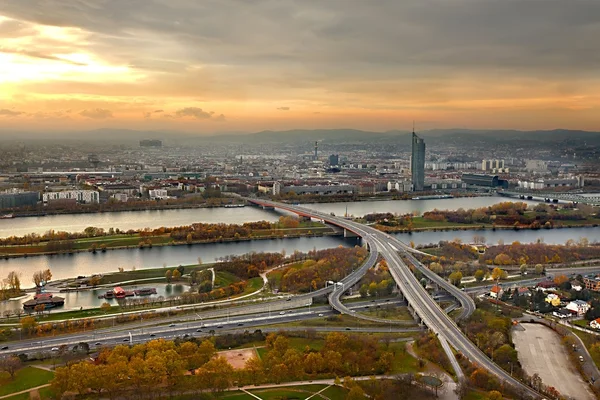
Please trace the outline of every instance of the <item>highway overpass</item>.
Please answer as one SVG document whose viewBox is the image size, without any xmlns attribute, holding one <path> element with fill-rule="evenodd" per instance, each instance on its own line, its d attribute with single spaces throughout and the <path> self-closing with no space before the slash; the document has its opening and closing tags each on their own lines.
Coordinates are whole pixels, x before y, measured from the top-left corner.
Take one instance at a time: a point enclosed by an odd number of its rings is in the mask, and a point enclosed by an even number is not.
<svg viewBox="0 0 600 400">
<path fill-rule="evenodd" d="M 340 300 L 341 295 L 351 286 L 358 282 L 368 269 L 372 267 L 380 254 L 386 259 L 391 274 L 400 290 L 409 304 L 425 325 L 438 336 L 459 377 L 463 374 L 447 344 L 447 342 L 469 359 L 487 370 L 502 382 L 534 398 L 539 398 L 540 394 L 514 378 L 491 360 L 465 336 L 456 324 L 444 311 L 421 285 L 399 253 L 429 278 L 451 293 L 468 310 L 465 315 L 474 310 L 474 303 L 467 295 L 424 267 L 409 253 L 415 250 L 387 234 L 365 225 L 347 219 L 316 211 L 303 207 L 254 198 L 245 198 L 248 202 L 270 209 L 281 209 L 308 218 L 313 218 L 340 227 L 361 237 L 370 251 L 369 260 L 347 277 L 341 285 L 336 285 L 329 295 L 330 304 L 337 310 L 360 318 L 360 314 L 352 313 Z"/>
</svg>

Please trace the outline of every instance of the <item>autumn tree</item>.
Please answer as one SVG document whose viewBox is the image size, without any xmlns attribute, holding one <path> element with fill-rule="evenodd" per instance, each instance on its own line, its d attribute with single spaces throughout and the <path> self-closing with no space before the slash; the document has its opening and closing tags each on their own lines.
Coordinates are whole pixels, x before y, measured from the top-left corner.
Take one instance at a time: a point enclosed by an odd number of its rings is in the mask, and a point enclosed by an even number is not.
<svg viewBox="0 0 600 400">
<path fill-rule="evenodd" d="M 32 280 L 36 287 L 40 287 L 44 285 L 51 280 L 52 276 L 50 269 L 46 269 L 46 270 L 35 271 L 32 277 Z"/>
<path fill-rule="evenodd" d="M 493 269 L 492 274 L 492 279 L 495 280 L 505 279 L 507 278 L 507 274 L 506 271 L 505 271 L 500 268 L 497 267 Z"/>
<path fill-rule="evenodd" d="M 463 276 L 461 272 L 460 271 L 456 271 L 452 273 L 451 273 L 449 277 L 450 282 L 454 285 L 456 286 L 460 286 Z"/>
<path fill-rule="evenodd" d="M 15 271 L 10 271 L 6 279 L 6 281 L 8 285 L 10 290 L 15 293 L 19 293 L 21 290 L 20 273 L 19 273 Z"/>
<path fill-rule="evenodd" d="M 545 268 L 544 267 L 542 264 L 536 264 L 535 267 L 535 273 L 539 275 L 543 273 L 544 273 Z"/>
<path fill-rule="evenodd" d="M 525 274 L 526 273 L 528 268 L 527 264 L 521 264 L 520 269 L 519 269 L 521 274 Z"/>
<path fill-rule="evenodd" d="M 16 372 L 20 369 L 22 365 L 21 361 L 18 357 L 14 356 L 5 356 L 0 358 L 0 371 L 3 371 L 9 374 L 12 380 L 14 380 Z"/>
<path fill-rule="evenodd" d="M 444 270 L 441 264 L 437 262 L 432 262 L 429 267 L 429 269 L 439 275 L 440 274 L 442 274 Z"/>
<path fill-rule="evenodd" d="M 474 273 L 474 277 L 477 282 L 482 282 L 485 276 L 485 272 L 483 270 L 479 269 Z"/>
<path fill-rule="evenodd" d="M 557 275 L 554 279 L 554 283 L 558 286 L 559 286 L 569 281 L 569 279 L 567 276 L 563 275 Z"/>
<path fill-rule="evenodd" d="M 175 269 L 172 273 L 172 279 L 176 281 L 180 279 L 181 277 L 181 272 L 177 269 Z"/>
<path fill-rule="evenodd" d="M 172 279 L 173 275 L 172 271 L 171 270 L 167 270 L 165 273 L 165 277 L 167 282 L 170 283 Z"/>
</svg>

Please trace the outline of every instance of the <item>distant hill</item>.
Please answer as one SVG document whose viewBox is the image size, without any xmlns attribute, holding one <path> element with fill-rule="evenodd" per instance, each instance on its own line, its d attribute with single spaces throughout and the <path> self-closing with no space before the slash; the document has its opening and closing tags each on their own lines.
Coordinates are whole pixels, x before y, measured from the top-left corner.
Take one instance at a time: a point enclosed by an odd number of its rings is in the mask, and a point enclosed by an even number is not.
<svg viewBox="0 0 600 400">
<path fill-rule="evenodd" d="M 324 143 L 391 143 L 410 144 L 410 132 L 395 130 L 383 132 L 366 131 L 351 129 L 329 129 L 273 131 L 267 130 L 254 133 L 218 133 L 211 135 L 196 135 L 188 132 L 164 130 L 150 130 L 110 129 L 106 128 L 79 132 L 65 131 L 34 132 L 5 130 L 0 130 L 0 141 L 15 140 L 31 140 L 46 141 L 55 140 L 78 141 L 113 141 L 117 143 L 132 143 L 144 139 L 161 139 L 167 143 L 171 141 L 176 142 L 253 143 L 304 143 L 318 141 Z M 591 145 L 600 145 L 600 132 L 558 129 L 554 130 L 524 131 L 512 130 L 476 130 L 457 128 L 419 131 L 418 134 L 426 139 L 435 139 L 436 143 L 452 142 L 457 143 L 462 141 L 499 143 L 517 140 L 521 142 L 549 141 L 554 142 L 579 142 Z"/>
</svg>

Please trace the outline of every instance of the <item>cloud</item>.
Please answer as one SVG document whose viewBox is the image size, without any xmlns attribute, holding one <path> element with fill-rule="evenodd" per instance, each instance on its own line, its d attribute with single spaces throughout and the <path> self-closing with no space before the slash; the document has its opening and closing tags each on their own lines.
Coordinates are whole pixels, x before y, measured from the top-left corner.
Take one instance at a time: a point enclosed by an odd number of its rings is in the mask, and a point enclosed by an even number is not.
<svg viewBox="0 0 600 400">
<path fill-rule="evenodd" d="M 159 110 L 155 110 L 151 112 L 144 112 L 143 115 L 145 119 L 151 118 L 153 114 L 159 114 L 164 112 L 164 110 L 160 109 Z"/>
<path fill-rule="evenodd" d="M 4 116 L 11 117 L 18 116 L 24 114 L 24 112 L 9 110 L 11 109 L 0 109 L 0 116 Z"/>
<path fill-rule="evenodd" d="M 203 108 L 193 107 L 186 107 L 175 112 L 176 117 L 192 117 L 198 119 L 207 119 L 211 118 L 214 113 L 215 112 L 207 112 L 202 109 Z"/>
<path fill-rule="evenodd" d="M 284 111 L 289 111 L 290 109 L 290 107 L 278 107 L 277 110 Z"/>
<path fill-rule="evenodd" d="M 78 62 L 55 56 L 51 54 L 47 54 L 40 51 L 9 48 L 0 45 L 0 53 L 15 54 L 27 57 L 61 62 L 79 66 L 84 66 L 88 64 Z"/>
<path fill-rule="evenodd" d="M 204 119 L 208 120 L 208 119 L 219 122 L 225 121 L 225 115 L 223 114 L 215 115 L 215 111 L 205 111 L 201 108 L 197 107 L 186 107 L 175 112 L 175 117 L 180 118 L 191 117 L 197 119 Z M 171 115 L 164 115 L 162 117 L 171 118 Z"/>
<path fill-rule="evenodd" d="M 85 117 L 93 119 L 104 119 L 113 118 L 113 112 L 107 109 L 98 108 L 94 108 L 96 109 L 88 109 L 82 110 L 79 114 Z"/>
</svg>

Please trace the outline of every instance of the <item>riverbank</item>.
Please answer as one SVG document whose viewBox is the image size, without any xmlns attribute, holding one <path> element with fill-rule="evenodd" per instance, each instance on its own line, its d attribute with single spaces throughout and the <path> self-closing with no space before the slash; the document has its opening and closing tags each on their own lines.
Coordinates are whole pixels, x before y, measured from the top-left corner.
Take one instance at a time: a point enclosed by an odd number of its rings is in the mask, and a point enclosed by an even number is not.
<svg viewBox="0 0 600 400">
<path fill-rule="evenodd" d="M 249 236 L 222 237 L 221 236 L 210 239 L 196 240 L 188 238 L 183 241 L 174 239 L 168 234 L 148 236 L 146 233 L 108 235 L 89 238 L 74 239 L 69 241 L 70 249 L 48 250 L 50 244 L 58 244 L 67 242 L 65 241 L 49 241 L 31 245 L 0 246 L 0 257 L 5 259 L 38 256 L 72 255 L 76 253 L 87 252 L 96 253 L 122 249 L 140 249 L 164 246 L 175 246 L 218 243 L 231 243 L 258 240 L 266 240 L 288 238 L 331 236 L 338 236 L 342 234 L 329 226 L 315 222 L 301 222 L 297 228 L 258 229 L 250 231 Z"/>
<path fill-rule="evenodd" d="M 89 205 L 78 205 L 78 207 L 73 209 L 57 209 L 49 208 L 39 209 L 41 208 L 23 210 L 15 209 L 9 209 L 5 210 L 4 215 L 10 215 L 11 217 L 6 219 L 34 217 L 39 217 L 57 215 L 72 215 L 83 214 L 106 213 L 115 213 L 124 212 L 174 210 L 183 209 L 218 208 L 225 208 L 232 205 L 239 207 L 245 206 L 245 203 L 232 201 L 232 197 L 222 197 L 215 200 L 198 203 L 169 204 L 164 202 L 148 201 L 142 204 L 128 205 L 125 203 L 117 208 L 115 205 L 120 203 L 112 203 L 109 207 L 107 204 Z"/>
</svg>

